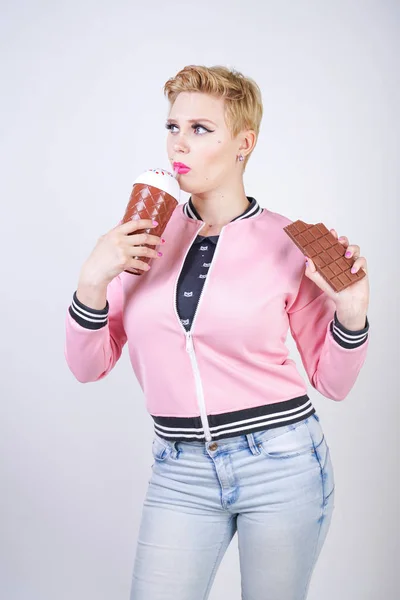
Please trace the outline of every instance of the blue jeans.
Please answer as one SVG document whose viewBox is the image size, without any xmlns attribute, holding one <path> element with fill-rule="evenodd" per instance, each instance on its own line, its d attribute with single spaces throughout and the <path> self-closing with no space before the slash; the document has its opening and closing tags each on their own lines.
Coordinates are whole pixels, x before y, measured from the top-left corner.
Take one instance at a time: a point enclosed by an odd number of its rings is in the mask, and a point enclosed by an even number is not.
<svg viewBox="0 0 400 600">
<path fill-rule="evenodd" d="M 208 596 L 219 565 L 233 536 L 237 531 L 241 577 L 242 599 L 247 600 L 302 600 L 306 598 L 312 573 L 329 529 L 334 503 L 334 475 L 329 450 L 317 414 L 296 423 L 248 434 L 222 439 L 216 442 L 168 442 L 154 433 L 152 473 L 144 503 L 134 563 L 131 600 L 205 600 Z"/>
</svg>

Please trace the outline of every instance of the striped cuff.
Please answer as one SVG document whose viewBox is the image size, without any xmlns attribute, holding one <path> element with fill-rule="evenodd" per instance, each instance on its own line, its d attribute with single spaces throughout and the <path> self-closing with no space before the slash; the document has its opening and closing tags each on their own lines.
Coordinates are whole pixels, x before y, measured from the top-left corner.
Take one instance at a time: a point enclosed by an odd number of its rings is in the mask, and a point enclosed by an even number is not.
<svg viewBox="0 0 400 600">
<path fill-rule="evenodd" d="M 96 330 L 106 326 L 108 321 L 109 304 L 107 299 L 105 308 L 100 310 L 91 308 L 79 301 L 75 290 L 72 302 L 69 308 L 69 313 L 71 316 L 78 324 L 87 329 Z"/>
<path fill-rule="evenodd" d="M 367 341 L 369 326 L 368 318 L 366 316 L 366 321 L 364 329 L 353 331 L 346 329 L 338 320 L 337 315 L 335 311 L 333 320 L 330 325 L 330 329 L 334 339 L 338 344 L 344 348 L 349 349 L 353 349 L 358 347 Z"/>
</svg>

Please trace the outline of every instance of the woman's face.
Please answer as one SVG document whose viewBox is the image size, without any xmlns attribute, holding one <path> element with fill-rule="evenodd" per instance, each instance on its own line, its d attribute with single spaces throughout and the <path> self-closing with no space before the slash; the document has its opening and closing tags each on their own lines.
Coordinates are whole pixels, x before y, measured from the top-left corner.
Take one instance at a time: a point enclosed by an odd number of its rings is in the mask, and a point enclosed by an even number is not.
<svg viewBox="0 0 400 600">
<path fill-rule="evenodd" d="M 231 179 L 233 174 L 237 176 L 239 168 L 237 164 L 237 157 L 240 145 L 239 136 L 233 140 L 224 118 L 224 99 L 211 96 L 207 94 L 198 92 L 182 92 L 177 97 L 174 103 L 171 107 L 166 126 L 168 130 L 167 143 L 167 150 L 172 169 L 174 163 L 178 162 L 190 167 L 190 172 L 177 175 L 181 190 L 195 194 L 200 194 L 218 188 Z"/>
</svg>

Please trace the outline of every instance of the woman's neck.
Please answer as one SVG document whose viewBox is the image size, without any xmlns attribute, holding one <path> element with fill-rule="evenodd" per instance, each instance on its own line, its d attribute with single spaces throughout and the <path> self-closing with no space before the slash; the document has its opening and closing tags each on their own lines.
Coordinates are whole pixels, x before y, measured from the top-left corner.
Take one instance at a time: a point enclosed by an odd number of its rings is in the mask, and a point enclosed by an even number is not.
<svg viewBox="0 0 400 600">
<path fill-rule="evenodd" d="M 200 229 L 199 235 L 206 237 L 212 236 L 219 235 L 221 230 L 223 226 L 222 225 L 216 226 L 209 225 L 205 224 L 201 230 Z"/>
<path fill-rule="evenodd" d="M 204 230 L 209 228 L 220 229 L 224 226 L 243 213 L 249 207 L 249 202 L 244 191 L 243 182 L 239 186 L 236 181 L 234 189 L 218 189 L 202 194 L 192 194 L 191 200 L 196 210 L 207 226 Z"/>
</svg>

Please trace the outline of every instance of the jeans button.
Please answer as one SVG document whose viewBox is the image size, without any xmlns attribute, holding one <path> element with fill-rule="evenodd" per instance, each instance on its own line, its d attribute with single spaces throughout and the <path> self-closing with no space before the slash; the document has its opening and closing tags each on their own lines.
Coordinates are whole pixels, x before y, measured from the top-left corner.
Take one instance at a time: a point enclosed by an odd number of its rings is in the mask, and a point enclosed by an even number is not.
<svg viewBox="0 0 400 600">
<path fill-rule="evenodd" d="M 216 442 L 212 442 L 209 447 L 210 450 L 213 451 L 217 449 L 218 448 L 218 444 Z"/>
</svg>

